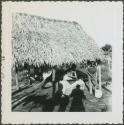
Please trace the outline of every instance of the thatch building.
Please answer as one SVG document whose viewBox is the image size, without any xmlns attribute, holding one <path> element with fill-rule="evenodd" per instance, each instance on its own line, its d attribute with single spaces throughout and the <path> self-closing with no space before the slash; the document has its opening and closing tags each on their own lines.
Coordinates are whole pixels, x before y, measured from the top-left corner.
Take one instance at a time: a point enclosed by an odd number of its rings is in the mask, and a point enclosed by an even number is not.
<svg viewBox="0 0 124 125">
<path fill-rule="evenodd" d="M 94 61 L 97 59 L 102 59 L 102 54 L 99 48 L 92 38 L 82 29 L 81 25 L 76 22 L 71 22 L 67 21 L 50 19 L 46 18 L 43 18 L 39 16 L 30 15 L 21 13 L 17 13 L 12 15 L 12 49 L 13 61 L 13 65 L 17 65 L 19 64 L 24 65 L 24 63 L 26 63 L 30 65 L 39 66 L 46 64 L 49 65 L 54 66 L 58 65 L 74 63 L 77 64 L 81 63 L 85 60 L 89 60 Z"/>
</svg>

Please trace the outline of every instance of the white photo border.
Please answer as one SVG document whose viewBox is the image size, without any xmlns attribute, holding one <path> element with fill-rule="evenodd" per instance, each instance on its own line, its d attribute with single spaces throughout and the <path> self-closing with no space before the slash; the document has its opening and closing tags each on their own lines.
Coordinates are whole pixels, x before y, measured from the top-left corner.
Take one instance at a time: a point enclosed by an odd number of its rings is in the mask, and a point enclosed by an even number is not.
<svg viewBox="0 0 124 125">
<path fill-rule="evenodd" d="M 73 113 L 67 112 L 60 113 L 52 112 L 46 113 L 48 112 L 12 112 L 11 109 L 11 67 L 12 61 L 11 56 L 12 58 L 11 41 L 11 31 L 12 17 L 12 13 L 17 12 L 30 12 L 30 10 L 32 6 L 36 6 L 40 4 L 42 4 L 42 2 L 35 2 L 31 1 L 33 2 L 2 2 L 2 42 L 1 46 L 2 50 L 2 56 L 5 56 L 5 60 L 2 63 L 2 73 L 4 74 L 4 78 L 2 78 L 2 98 L 1 102 L 2 118 L 2 123 L 7 124 L 40 124 L 38 123 L 47 124 L 55 124 L 59 123 L 70 124 L 74 123 L 83 124 L 100 124 L 107 123 L 112 124 L 123 123 L 123 70 L 123 2 L 99 2 L 101 1 L 93 2 L 75 2 L 77 1 L 69 2 L 48 2 L 48 1 L 45 3 L 50 4 L 80 4 L 84 3 L 85 4 L 95 4 L 102 5 L 100 4 L 107 5 L 111 5 L 115 7 L 118 11 L 119 12 L 118 19 L 116 19 L 117 23 L 117 32 L 115 32 L 114 36 L 118 39 L 120 40 L 115 43 L 113 43 L 112 66 L 112 85 L 113 83 L 112 94 L 113 98 L 112 99 L 112 112 L 93 112 Z"/>
</svg>

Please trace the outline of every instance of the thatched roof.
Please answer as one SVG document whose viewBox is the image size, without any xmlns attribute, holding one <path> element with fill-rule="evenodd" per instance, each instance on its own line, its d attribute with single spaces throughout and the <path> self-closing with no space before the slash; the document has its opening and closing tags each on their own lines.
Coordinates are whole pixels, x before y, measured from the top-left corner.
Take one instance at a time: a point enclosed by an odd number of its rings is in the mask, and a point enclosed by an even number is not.
<svg viewBox="0 0 124 125">
<path fill-rule="evenodd" d="M 29 64 L 37 65 L 38 66 L 44 64 L 49 64 L 53 66 L 56 65 L 60 65 L 64 63 L 79 63 L 83 61 L 84 60 L 93 60 L 102 58 L 100 50 L 97 46 L 92 38 L 84 32 L 82 28 L 78 23 L 51 19 L 44 18 L 37 16 L 30 15 L 19 13 L 15 13 L 17 14 L 13 14 L 12 21 L 12 42 L 13 64 L 17 63 L 24 64 L 25 62 Z"/>
</svg>

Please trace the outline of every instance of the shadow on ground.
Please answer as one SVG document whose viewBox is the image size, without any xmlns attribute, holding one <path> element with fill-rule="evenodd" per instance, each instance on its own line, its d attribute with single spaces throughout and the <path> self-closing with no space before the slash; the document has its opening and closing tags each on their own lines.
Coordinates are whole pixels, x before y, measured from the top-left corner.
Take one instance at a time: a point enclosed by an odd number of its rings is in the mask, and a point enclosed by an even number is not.
<svg viewBox="0 0 124 125">
<path fill-rule="evenodd" d="M 32 102 L 33 102 L 33 105 L 31 109 L 30 108 L 30 112 L 34 107 L 39 106 L 43 107 L 42 108 L 42 111 L 46 111 L 44 112 L 48 111 L 46 112 L 53 111 L 54 106 L 53 105 L 53 100 L 51 99 L 47 99 L 47 96 L 45 95 L 40 96 L 32 95 L 30 96 L 28 96 L 24 101 L 23 106 L 27 105 Z"/>
</svg>

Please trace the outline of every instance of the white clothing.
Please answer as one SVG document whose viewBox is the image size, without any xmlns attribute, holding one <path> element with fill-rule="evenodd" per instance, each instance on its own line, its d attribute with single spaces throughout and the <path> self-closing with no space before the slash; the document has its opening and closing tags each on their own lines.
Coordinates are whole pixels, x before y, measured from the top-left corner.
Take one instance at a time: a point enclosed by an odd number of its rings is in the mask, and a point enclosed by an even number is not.
<svg viewBox="0 0 124 125">
<path fill-rule="evenodd" d="M 73 89 L 76 88 L 76 85 L 80 85 L 80 89 L 83 90 L 84 90 L 85 86 L 85 83 L 80 79 L 78 80 L 72 84 L 71 84 L 66 80 L 60 81 L 60 82 L 63 86 L 63 91 L 62 89 L 63 93 L 63 94 L 68 95 L 70 95 Z"/>
<path fill-rule="evenodd" d="M 52 71 L 50 71 L 46 73 L 43 73 L 43 79 L 45 79 L 51 75 Z"/>
</svg>

